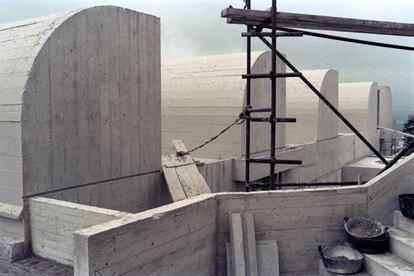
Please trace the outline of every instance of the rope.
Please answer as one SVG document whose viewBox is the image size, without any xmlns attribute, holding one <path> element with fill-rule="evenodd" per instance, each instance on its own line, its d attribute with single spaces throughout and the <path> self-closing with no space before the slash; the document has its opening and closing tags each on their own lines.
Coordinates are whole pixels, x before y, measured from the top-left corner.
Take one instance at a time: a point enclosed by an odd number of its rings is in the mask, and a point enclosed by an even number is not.
<svg viewBox="0 0 414 276">
<path fill-rule="evenodd" d="M 218 138 L 234 126 L 237 125 L 244 123 L 245 119 L 245 110 L 239 114 L 238 118 L 225 128 L 222 130 L 216 135 L 212 137 L 208 140 L 200 145 L 186 152 L 181 153 L 177 153 L 177 155 L 181 156 L 189 154 L 201 148 L 202 148 L 212 142 Z"/>
</svg>

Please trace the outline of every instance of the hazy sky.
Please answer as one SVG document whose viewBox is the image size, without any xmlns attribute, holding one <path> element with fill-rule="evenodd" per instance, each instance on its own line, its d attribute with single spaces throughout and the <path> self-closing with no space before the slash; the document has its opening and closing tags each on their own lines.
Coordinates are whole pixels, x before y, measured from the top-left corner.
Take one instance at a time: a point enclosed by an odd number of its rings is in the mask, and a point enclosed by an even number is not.
<svg viewBox="0 0 414 276">
<path fill-rule="evenodd" d="M 244 51 L 244 41 L 240 36 L 240 31 L 245 29 L 239 26 L 228 25 L 220 17 L 220 11 L 231 4 L 235 7 L 243 7 L 243 0 L 100 0 L 0 0 L 0 23 L 33 17 L 41 16 L 53 13 L 98 5 L 116 5 L 155 15 L 161 18 L 162 30 L 162 57 L 167 58 L 215 54 Z M 393 92 L 394 120 L 404 120 L 409 113 L 414 113 L 414 52 L 408 52 L 370 47 L 323 40 L 316 38 L 285 38 L 278 43 L 280 48 L 300 69 L 316 69 L 329 68 L 339 70 L 340 82 L 363 81 L 376 81 L 382 85 L 389 85 Z M 414 23 L 414 0 L 279 0 L 278 7 L 280 11 L 306 13 Z M 343 34 L 347 36 L 359 37 L 387 42 L 414 46 L 414 38 Z M 269 8 L 271 0 L 252 0 L 253 8 L 262 9 Z M 255 50 L 261 50 L 266 49 L 259 43 L 255 43 Z"/>
</svg>

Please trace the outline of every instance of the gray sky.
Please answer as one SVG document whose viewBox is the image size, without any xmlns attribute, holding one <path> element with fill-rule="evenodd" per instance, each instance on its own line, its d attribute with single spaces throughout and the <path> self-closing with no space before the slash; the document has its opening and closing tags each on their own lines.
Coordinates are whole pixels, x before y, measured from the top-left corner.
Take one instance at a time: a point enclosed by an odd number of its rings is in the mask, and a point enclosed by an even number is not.
<svg viewBox="0 0 414 276">
<path fill-rule="evenodd" d="M 243 0 L 105 0 L 0 0 L 0 23 L 50 14 L 62 11 L 73 10 L 98 5 L 116 5 L 155 15 L 161 18 L 162 30 L 162 57 L 168 58 L 238 52 L 244 51 L 244 42 L 240 35 L 240 31 L 244 29 L 239 26 L 227 25 L 224 19 L 220 19 L 220 11 L 231 4 L 235 7 L 243 7 Z M 280 40 L 279 47 L 300 69 L 315 69 L 330 68 L 338 70 L 341 82 L 362 81 L 376 81 L 383 85 L 389 85 L 393 91 L 394 111 L 394 120 L 405 120 L 409 113 L 414 113 L 414 52 L 408 52 L 370 47 L 323 40 L 316 38 L 287 38 Z M 278 0 L 278 7 L 280 11 L 316 14 L 414 23 L 414 1 L 409 0 Z M 414 39 L 410 38 L 344 34 L 343 35 L 414 46 Z M 265 9 L 270 6 L 271 0 L 252 0 L 253 8 Z M 265 49 L 260 43 L 256 43 L 254 47 L 257 51 Z"/>
</svg>

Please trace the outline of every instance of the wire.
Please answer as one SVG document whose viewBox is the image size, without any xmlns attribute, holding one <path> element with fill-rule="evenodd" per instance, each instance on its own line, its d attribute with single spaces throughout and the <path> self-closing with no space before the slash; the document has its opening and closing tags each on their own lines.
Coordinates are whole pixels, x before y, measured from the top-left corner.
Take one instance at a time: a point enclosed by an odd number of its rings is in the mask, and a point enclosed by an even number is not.
<svg viewBox="0 0 414 276">
<path fill-rule="evenodd" d="M 397 49 L 401 50 L 414 51 L 414 47 L 400 45 L 384 43 L 364 40 L 345 37 L 325 34 L 315 32 L 307 31 L 296 29 L 280 27 L 277 27 L 278 30 L 288 32 L 299 32 L 303 34 L 304 35 L 317 37 L 327 39 L 336 40 L 340 41 L 353 43 L 373 46 L 386 48 Z"/>
<path fill-rule="evenodd" d="M 218 138 L 226 132 L 231 128 L 236 125 L 238 125 L 242 124 L 245 120 L 245 110 L 239 114 L 238 118 L 225 128 L 219 132 L 219 133 L 200 145 L 186 152 L 182 153 L 178 153 L 176 154 L 181 156 L 189 154 L 195 151 L 207 145 L 212 142 Z"/>
</svg>

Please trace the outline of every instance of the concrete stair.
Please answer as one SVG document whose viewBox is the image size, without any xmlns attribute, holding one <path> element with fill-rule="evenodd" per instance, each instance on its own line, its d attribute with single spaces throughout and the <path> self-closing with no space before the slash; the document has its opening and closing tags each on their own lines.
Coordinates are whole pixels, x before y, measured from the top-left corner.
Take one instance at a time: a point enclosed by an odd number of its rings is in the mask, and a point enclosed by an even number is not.
<svg viewBox="0 0 414 276">
<path fill-rule="evenodd" d="M 10 261 L 14 261 L 19 259 L 25 256 L 26 254 L 26 247 L 24 239 L 21 237 L 17 237 L 11 233 L 0 231 L 0 258 L 2 258 Z"/>
<path fill-rule="evenodd" d="M 362 272 L 354 275 L 362 275 L 366 276 L 370 275 L 375 276 L 414 276 L 414 221 L 403 217 L 400 211 L 395 211 L 393 221 L 394 227 L 389 230 L 390 240 L 389 252 L 382 254 L 364 254 L 364 267 Z M 326 276 L 339 275 L 328 272 L 324 266 L 320 264 L 319 276 Z"/>
</svg>

